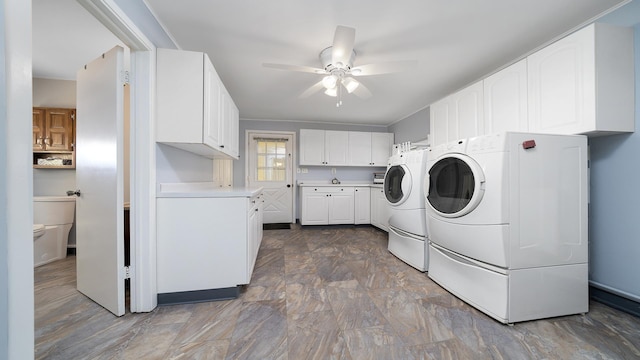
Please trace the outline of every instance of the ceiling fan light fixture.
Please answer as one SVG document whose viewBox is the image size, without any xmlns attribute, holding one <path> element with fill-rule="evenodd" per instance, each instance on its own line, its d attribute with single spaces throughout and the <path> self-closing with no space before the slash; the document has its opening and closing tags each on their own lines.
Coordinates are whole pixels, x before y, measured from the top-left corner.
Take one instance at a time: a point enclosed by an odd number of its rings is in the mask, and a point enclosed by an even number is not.
<svg viewBox="0 0 640 360">
<path fill-rule="evenodd" d="M 338 96 L 337 95 L 337 87 L 332 88 L 326 89 L 324 93 L 329 96 L 334 97 Z"/>
<path fill-rule="evenodd" d="M 329 76 L 325 76 L 322 81 L 323 86 L 327 89 L 335 89 L 337 82 L 337 77 L 334 75 L 327 75 Z"/>
<path fill-rule="evenodd" d="M 359 82 L 354 80 L 350 78 L 344 78 L 342 82 L 343 86 L 346 88 L 348 93 L 351 93 L 358 88 L 359 84 L 360 86 Z"/>
</svg>

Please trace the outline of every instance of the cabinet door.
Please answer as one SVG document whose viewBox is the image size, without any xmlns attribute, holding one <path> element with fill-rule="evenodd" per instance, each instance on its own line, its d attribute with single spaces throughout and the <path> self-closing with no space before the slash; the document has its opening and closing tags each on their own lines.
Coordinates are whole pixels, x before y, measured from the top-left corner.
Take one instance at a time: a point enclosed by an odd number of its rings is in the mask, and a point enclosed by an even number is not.
<svg viewBox="0 0 640 360">
<path fill-rule="evenodd" d="M 371 133 L 367 132 L 360 132 L 348 131 L 348 164 L 354 166 L 371 166 L 372 144 L 372 140 Z"/>
<path fill-rule="evenodd" d="M 460 91 L 453 95 L 453 104 L 455 111 L 455 121 L 450 122 L 447 137 L 447 141 L 453 141 L 470 137 L 478 136 L 483 134 L 483 83 L 480 81 Z"/>
<path fill-rule="evenodd" d="M 391 149 L 393 145 L 393 133 L 371 133 L 371 165 L 374 166 L 387 167 L 388 160 L 391 155 Z"/>
<path fill-rule="evenodd" d="M 258 220 L 257 207 L 251 207 L 248 215 L 247 258 L 247 268 L 245 276 L 245 282 L 242 284 L 248 284 L 250 282 L 258 252 L 258 245 L 259 247 L 257 228 Z"/>
<path fill-rule="evenodd" d="M 221 152 L 235 158 L 238 158 L 238 118 L 239 114 L 234 102 L 226 90 L 222 87 L 221 92 L 221 103 L 222 115 L 220 121 L 220 137 L 219 148 Z"/>
<path fill-rule="evenodd" d="M 529 131 L 536 132 L 566 134 L 575 134 L 585 130 L 585 124 L 595 124 L 595 74 L 594 39 L 593 26 L 574 33 L 536 52 L 528 57 L 529 121 Z"/>
<path fill-rule="evenodd" d="M 45 139 L 45 110 L 38 108 L 33 108 L 33 133 L 32 137 L 33 141 L 33 151 L 41 151 L 45 150 L 44 137 Z"/>
<path fill-rule="evenodd" d="M 72 109 L 47 109 L 45 116 L 45 137 L 44 141 L 46 150 L 53 151 L 69 151 L 73 150 L 74 134 L 74 125 L 75 111 Z"/>
<path fill-rule="evenodd" d="M 306 191 L 307 188 L 303 188 L 302 202 L 301 225 L 325 225 L 329 223 L 328 217 L 329 199 L 329 194 L 321 192 L 313 192 L 313 188 Z"/>
<path fill-rule="evenodd" d="M 300 165 L 324 165 L 325 163 L 324 153 L 325 135 L 325 130 L 320 130 L 300 129 Z"/>
<path fill-rule="evenodd" d="M 356 187 L 354 190 L 354 224 L 371 224 L 371 218 L 370 187 Z"/>
<path fill-rule="evenodd" d="M 449 119 L 453 118 L 451 100 L 450 96 L 435 103 L 430 106 L 430 129 L 431 147 L 445 143 L 448 141 L 450 128 L 449 127 L 451 122 L 452 129 L 457 136 L 457 130 L 455 122 Z"/>
<path fill-rule="evenodd" d="M 354 192 L 345 194 L 341 193 L 333 193 L 329 195 L 328 218 L 328 224 L 354 224 Z"/>
<path fill-rule="evenodd" d="M 203 109 L 204 113 L 203 118 L 203 143 L 217 149 L 221 146 L 222 135 L 224 130 L 223 120 L 224 114 L 224 104 L 222 84 L 208 56 L 204 53 L 204 82 Z"/>
<path fill-rule="evenodd" d="M 484 87 L 484 130 L 485 134 L 491 134 L 504 131 L 528 131 L 527 110 L 527 60 L 523 59 L 485 79 L 483 83 Z"/>
<path fill-rule="evenodd" d="M 171 143 L 186 143 L 195 144 L 203 142 L 203 123 L 205 107 L 203 103 L 204 99 L 204 84 L 207 82 L 209 90 L 216 91 L 211 87 L 215 81 L 212 77 L 214 73 L 210 72 L 208 76 L 203 76 L 205 57 L 203 53 L 197 52 L 163 49 L 157 49 L 156 90 L 157 105 L 156 118 L 156 141 Z M 217 116 L 218 111 L 217 106 L 217 95 L 213 93 L 207 93 L 207 103 L 211 101 L 207 116 Z M 209 61 L 211 66 L 208 71 L 214 70 Z"/>
<path fill-rule="evenodd" d="M 348 143 L 349 139 L 347 131 L 331 131 L 327 130 L 325 133 L 325 164 L 330 165 L 347 165 Z"/>
<path fill-rule="evenodd" d="M 372 224 L 379 228 L 388 232 L 389 207 L 388 203 L 384 194 L 384 190 L 376 188 L 372 190 L 371 200 L 372 202 Z"/>
</svg>

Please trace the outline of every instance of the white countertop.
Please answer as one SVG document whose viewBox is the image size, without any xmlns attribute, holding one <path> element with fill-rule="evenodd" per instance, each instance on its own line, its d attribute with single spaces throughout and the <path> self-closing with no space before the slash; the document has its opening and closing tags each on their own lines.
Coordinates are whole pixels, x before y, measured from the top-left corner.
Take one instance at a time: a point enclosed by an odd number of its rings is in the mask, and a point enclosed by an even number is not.
<svg viewBox="0 0 640 360">
<path fill-rule="evenodd" d="M 306 181 L 298 181 L 297 185 L 301 187 L 324 186 L 343 187 L 347 186 L 356 187 L 378 187 L 378 186 L 382 187 L 382 184 L 374 184 L 370 182 L 360 181 L 343 181 L 338 184 L 332 184 L 330 180 L 326 181 L 310 181 L 304 180 Z"/>
<path fill-rule="evenodd" d="M 264 189 L 261 187 L 218 187 L 215 183 L 207 182 L 194 182 L 190 183 L 162 183 L 158 184 L 156 198 L 177 198 L 188 197 L 192 198 L 201 197 L 214 197 L 218 198 L 227 197 L 252 197 L 257 195 Z"/>
</svg>

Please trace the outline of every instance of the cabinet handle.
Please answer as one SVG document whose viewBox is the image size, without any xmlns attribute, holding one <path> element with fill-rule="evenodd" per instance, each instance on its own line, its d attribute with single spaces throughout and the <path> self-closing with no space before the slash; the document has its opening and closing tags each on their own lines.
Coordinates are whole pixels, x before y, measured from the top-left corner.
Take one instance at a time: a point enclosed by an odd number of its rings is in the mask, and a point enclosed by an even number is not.
<svg viewBox="0 0 640 360">
<path fill-rule="evenodd" d="M 224 145 L 221 145 L 218 147 L 223 148 L 224 148 Z"/>
</svg>

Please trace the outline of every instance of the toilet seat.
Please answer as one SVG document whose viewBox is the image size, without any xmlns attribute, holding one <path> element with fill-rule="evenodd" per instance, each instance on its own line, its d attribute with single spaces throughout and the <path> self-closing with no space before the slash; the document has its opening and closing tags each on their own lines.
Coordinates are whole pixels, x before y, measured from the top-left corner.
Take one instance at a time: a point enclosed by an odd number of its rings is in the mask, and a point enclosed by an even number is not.
<svg viewBox="0 0 640 360">
<path fill-rule="evenodd" d="M 33 234 L 34 240 L 39 237 L 43 235 L 45 231 L 45 225 L 41 224 L 33 224 Z"/>
</svg>

